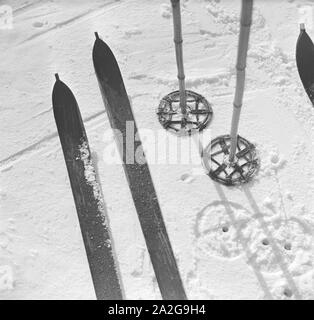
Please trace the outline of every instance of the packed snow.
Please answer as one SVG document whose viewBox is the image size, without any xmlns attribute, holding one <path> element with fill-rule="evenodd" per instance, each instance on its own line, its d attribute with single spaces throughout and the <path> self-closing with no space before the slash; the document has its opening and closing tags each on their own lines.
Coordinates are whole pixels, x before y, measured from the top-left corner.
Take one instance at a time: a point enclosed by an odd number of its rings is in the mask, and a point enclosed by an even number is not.
<svg viewBox="0 0 314 320">
<path fill-rule="evenodd" d="M 161 127 L 155 112 L 161 98 L 177 88 L 171 5 L 167 0 L 87 0 L 1 0 L 0 5 L 0 86 L 1 144 L 0 167 L 1 176 L 0 207 L 0 299 L 95 299 L 93 288 L 72 194 L 52 111 L 51 93 L 56 71 L 75 94 L 85 123 L 93 160 L 97 170 L 104 198 L 126 299 L 157 299 L 161 298 L 136 213 L 121 164 L 110 164 L 106 159 L 116 150 L 93 68 L 91 53 L 95 30 L 112 49 L 118 61 L 146 150 L 151 148 L 151 132 L 160 137 Z M 262 162 L 258 174 L 249 184 L 234 188 L 226 187 L 213 182 L 205 173 L 196 147 L 193 154 L 200 162 L 187 163 L 177 160 L 189 153 L 195 141 L 191 138 L 177 139 L 177 144 L 171 143 L 172 151 L 181 143 L 174 161 L 159 152 L 157 161 L 151 161 L 150 167 L 167 228 L 187 294 L 190 299 L 314 299 L 313 237 L 314 225 L 314 110 L 301 84 L 295 63 L 295 47 L 301 21 L 305 22 L 309 35 L 314 39 L 313 0 L 256 0 L 248 54 L 246 87 L 239 134 L 256 145 Z M 212 105 L 214 116 L 202 141 L 203 148 L 215 137 L 229 133 L 235 84 L 235 68 L 239 28 L 240 1 L 226 0 L 182 0 L 183 46 L 187 88 L 204 96 Z M 97 182 L 93 171 L 89 174 L 90 163 L 86 162 L 87 179 Z M 12 10 L 12 20 L 2 10 L 4 5 Z"/>
</svg>

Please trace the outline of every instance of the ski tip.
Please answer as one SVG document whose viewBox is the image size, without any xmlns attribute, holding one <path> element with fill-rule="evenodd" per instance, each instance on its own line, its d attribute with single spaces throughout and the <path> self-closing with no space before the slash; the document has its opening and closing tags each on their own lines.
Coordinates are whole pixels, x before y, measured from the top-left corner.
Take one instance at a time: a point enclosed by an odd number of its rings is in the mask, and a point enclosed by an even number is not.
<svg viewBox="0 0 314 320">
<path fill-rule="evenodd" d="M 60 79 L 58 73 L 55 73 L 55 75 L 56 81 L 60 81 Z"/>
<path fill-rule="evenodd" d="M 96 39 L 100 39 L 98 33 L 99 32 L 94 32 Z"/>
<path fill-rule="evenodd" d="M 300 23 L 300 31 L 305 31 L 305 24 L 304 23 Z"/>
<path fill-rule="evenodd" d="M 77 104 L 76 100 L 73 93 L 69 87 L 63 82 L 58 78 L 53 87 L 52 93 L 53 109 L 64 109 L 64 108 L 68 110 L 73 107 L 73 105 Z"/>
</svg>

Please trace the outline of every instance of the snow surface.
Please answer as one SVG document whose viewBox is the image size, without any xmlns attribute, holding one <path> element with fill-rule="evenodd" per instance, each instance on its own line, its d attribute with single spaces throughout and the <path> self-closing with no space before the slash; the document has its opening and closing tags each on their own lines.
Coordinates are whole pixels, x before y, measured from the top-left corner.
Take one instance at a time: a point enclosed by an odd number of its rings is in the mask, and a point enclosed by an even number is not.
<svg viewBox="0 0 314 320">
<path fill-rule="evenodd" d="M 94 161 L 97 166 L 118 258 L 126 299 L 160 299 L 159 292 L 135 210 L 121 165 L 105 163 L 104 159 L 108 154 L 108 135 L 110 128 L 94 73 L 91 56 L 95 30 L 110 45 L 118 60 L 140 129 L 161 130 L 155 112 L 161 98 L 177 88 L 171 9 L 168 1 L 114 0 L 69 1 L 61 0 L 7 0 L 0 3 L 13 6 L 13 29 L 0 29 L 0 107 L 1 123 L 0 256 L 0 299 L 95 299 L 94 293 L 69 182 L 52 112 L 51 93 L 56 71 L 75 94 L 85 123 Z M 203 171 L 200 165 L 179 163 L 150 164 L 152 174 L 169 234 L 188 296 L 193 299 L 314 299 L 313 245 L 314 211 L 314 111 L 300 83 L 295 61 L 295 46 L 299 31 L 298 23 L 305 11 L 313 15 L 310 0 L 256 0 L 247 67 L 247 82 L 239 134 L 257 144 L 261 159 L 261 168 L 255 180 L 242 188 L 228 188 L 214 183 Z M 214 118 L 206 132 L 207 140 L 229 132 L 235 80 L 235 69 L 239 24 L 240 1 L 222 0 L 191 0 L 182 2 L 183 39 L 187 88 L 202 94 L 213 106 Z M 181 156 L 188 152 L 186 145 L 181 144 Z M 314 39 L 314 28 L 307 31 Z M 147 147 L 150 140 L 142 136 Z"/>
</svg>

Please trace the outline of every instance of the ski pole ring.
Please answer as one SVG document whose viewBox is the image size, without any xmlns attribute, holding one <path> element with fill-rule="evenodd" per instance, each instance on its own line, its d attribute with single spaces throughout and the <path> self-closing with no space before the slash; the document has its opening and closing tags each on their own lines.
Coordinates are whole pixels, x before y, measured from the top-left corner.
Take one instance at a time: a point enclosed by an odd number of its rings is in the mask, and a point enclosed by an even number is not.
<svg viewBox="0 0 314 320">
<path fill-rule="evenodd" d="M 257 172 L 259 167 L 259 159 L 256 150 L 255 145 L 251 143 L 247 140 L 240 136 L 238 136 L 236 153 L 232 162 L 231 163 L 229 157 L 231 145 L 231 139 L 230 135 L 223 135 L 212 140 L 204 150 L 202 157 L 203 164 L 208 172 L 210 177 L 217 182 L 229 186 L 239 185 L 250 181 Z"/>
<path fill-rule="evenodd" d="M 203 130 L 211 120 L 213 115 L 213 111 L 210 103 L 202 96 L 192 91 L 185 90 L 186 96 L 186 113 L 183 113 L 180 107 L 180 91 L 174 91 L 162 98 L 157 111 L 159 121 L 164 128 L 178 135 L 190 135 L 194 132 Z"/>
</svg>

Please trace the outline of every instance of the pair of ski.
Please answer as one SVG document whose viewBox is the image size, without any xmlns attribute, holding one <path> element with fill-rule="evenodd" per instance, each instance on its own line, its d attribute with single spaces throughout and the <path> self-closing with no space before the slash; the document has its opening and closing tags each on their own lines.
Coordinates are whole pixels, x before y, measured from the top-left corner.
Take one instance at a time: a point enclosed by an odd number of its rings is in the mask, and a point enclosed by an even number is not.
<svg viewBox="0 0 314 320">
<path fill-rule="evenodd" d="M 52 96 L 54 114 L 67 168 L 89 265 L 97 299 L 114 300 L 120 300 L 124 297 L 112 243 L 111 235 L 106 218 L 104 205 L 100 189 L 97 184 L 96 174 L 93 167 L 86 133 L 77 102 L 72 92 L 59 78 L 57 74 Z M 109 47 L 95 33 L 96 37 L 93 50 L 93 62 L 100 89 L 112 129 L 117 129 L 123 136 L 123 149 L 119 148 L 123 162 L 123 166 L 136 209 L 161 294 L 164 299 L 187 299 L 166 229 L 157 197 L 148 166 L 146 162 L 128 164 L 126 160 L 126 123 L 131 120 L 134 124 L 134 130 L 136 135 L 137 128 L 118 64 Z M 143 146 L 138 138 L 134 143 L 134 151 Z M 117 143 L 120 138 L 116 137 Z"/>
</svg>

